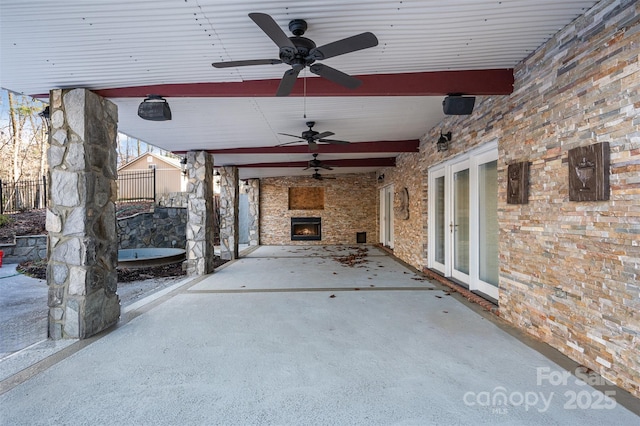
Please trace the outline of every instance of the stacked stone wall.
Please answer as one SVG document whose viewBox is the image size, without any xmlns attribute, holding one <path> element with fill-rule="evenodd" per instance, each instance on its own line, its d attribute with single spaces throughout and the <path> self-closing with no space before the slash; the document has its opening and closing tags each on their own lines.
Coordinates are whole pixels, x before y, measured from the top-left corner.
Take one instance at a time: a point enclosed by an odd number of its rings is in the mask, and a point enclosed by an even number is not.
<svg viewBox="0 0 640 426">
<path fill-rule="evenodd" d="M 448 116 L 422 139 L 420 154 L 424 185 L 422 211 L 423 227 L 428 223 L 427 168 L 482 144 L 497 139 L 499 152 L 498 167 L 499 191 L 498 198 L 500 285 L 499 308 L 503 318 L 640 397 L 640 246 L 640 23 L 638 3 L 633 1 L 603 1 L 562 30 L 515 69 L 515 86 L 512 96 L 478 97 L 472 116 Z M 569 200 L 568 150 L 591 144 L 608 141 L 610 148 L 610 201 L 576 202 Z M 506 203 L 506 168 L 510 163 L 530 161 L 529 204 L 514 205 Z M 454 133 L 449 151 L 437 152 L 434 145 L 441 129 Z M 395 246 L 409 244 L 399 240 L 409 237 L 396 233 Z M 421 254 L 402 254 L 402 259 L 410 262 Z M 423 241 L 428 240 L 425 227 Z"/>
<path fill-rule="evenodd" d="M 356 244 L 356 232 L 366 232 L 367 243 L 374 243 L 376 239 L 376 210 L 377 202 L 375 173 L 336 175 L 336 179 L 325 179 L 321 181 L 308 177 L 261 178 L 260 197 L 260 243 L 266 245 L 313 245 L 336 244 Z M 306 187 L 325 187 L 324 210 L 289 210 L 288 187 Z M 291 217 L 322 217 L 322 241 L 291 241 Z"/>
<path fill-rule="evenodd" d="M 378 190 L 388 182 L 394 183 L 394 246 L 393 250 L 395 255 L 416 268 L 421 269 L 425 264 L 426 243 L 423 239 L 424 232 L 423 228 L 422 205 L 424 196 L 423 173 L 420 166 L 420 153 L 404 153 L 396 157 L 396 167 L 383 169 L 380 173 L 384 175 L 384 180 L 378 184 Z M 406 189 L 408 195 L 408 216 L 404 210 L 407 206 L 403 206 L 403 197 L 402 192 Z"/>
<path fill-rule="evenodd" d="M 510 133 L 500 142 L 500 158 L 503 165 L 519 161 L 530 161 L 530 202 L 525 205 L 505 205 L 506 182 L 503 168 L 500 221 L 501 284 L 500 309 L 503 317 L 603 375 L 610 380 L 640 396 L 640 285 L 640 127 L 640 28 L 637 3 L 629 1 L 605 1 L 561 32 L 515 70 L 516 84 L 506 124 Z M 597 202 L 569 202 L 567 150 L 607 141 L 610 145 L 610 200 Z"/>
</svg>

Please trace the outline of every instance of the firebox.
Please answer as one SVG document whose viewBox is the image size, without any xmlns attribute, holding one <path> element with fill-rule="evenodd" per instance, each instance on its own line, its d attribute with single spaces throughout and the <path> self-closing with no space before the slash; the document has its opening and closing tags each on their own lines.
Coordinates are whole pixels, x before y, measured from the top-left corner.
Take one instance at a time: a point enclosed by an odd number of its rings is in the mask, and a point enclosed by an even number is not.
<svg viewBox="0 0 640 426">
<path fill-rule="evenodd" d="M 304 241 L 317 240 L 321 240 L 321 217 L 291 217 L 291 240 L 300 240 Z"/>
</svg>

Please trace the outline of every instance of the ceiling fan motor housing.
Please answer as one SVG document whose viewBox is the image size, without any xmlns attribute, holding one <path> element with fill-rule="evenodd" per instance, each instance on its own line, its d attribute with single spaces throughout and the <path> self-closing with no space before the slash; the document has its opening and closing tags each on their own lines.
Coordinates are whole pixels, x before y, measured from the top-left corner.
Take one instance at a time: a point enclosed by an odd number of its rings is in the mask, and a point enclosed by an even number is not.
<svg viewBox="0 0 640 426">
<path fill-rule="evenodd" d="M 294 19 L 289 22 L 289 30 L 296 36 L 302 36 L 306 31 L 308 27 L 306 21 L 302 19 Z"/>
<path fill-rule="evenodd" d="M 315 135 L 319 134 L 319 132 L 312 130 L 308 130 L 303 132 L 302 133 L 302 138 L 307 140 L 312 139 Z"/>
<path fill-rule="evenodd" d="M 308 66 L 314 63 L 315 59 L 309 56 L 310 51 L 316 48 L 316 43 L 307 38 L 298 36 L 288 37 L 297 49 L 295 51 L 289 47 L 285 46 L 280 48 L 279 55 L 281 61 L 289 65 L 295 66 L 297 63 L 303 66 Z"/>
</svg>

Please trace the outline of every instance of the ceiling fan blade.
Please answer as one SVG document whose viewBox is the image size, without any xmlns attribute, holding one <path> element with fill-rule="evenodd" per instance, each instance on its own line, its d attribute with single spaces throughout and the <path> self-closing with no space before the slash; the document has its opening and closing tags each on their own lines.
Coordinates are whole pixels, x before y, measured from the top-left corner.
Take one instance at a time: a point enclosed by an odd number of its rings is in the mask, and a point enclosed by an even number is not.
<svg viewBox="0 0 640 426">
<path fill-rule="evenodd" d="M 320 139 L 319 142 L 323 142 L 331 144 L 350 144 L 350 142 L 346 141 L 338 140 L 324 139 Z"/>
<path fill-rule="evenodd" d="M 325 132 L 323 132 L 318 134 L 314 136 L 313 137 L 314 140 L 318 140 L 323 138 L 326 137 L 334 135 L 334 133 L 329 131 Z"/>
<path fill-rule="evenodd" d="M 302 140 L 299 140 L 295 141 L 283 143 L 274 146 L 283 146 L 292 144 L 296 144 L 305 142 L 307 141 Z"/>
<path fill-rule="evenodd" d="M 284 73 L 283 77 L 278 88 L 276 95 L 280 97 L 289 95 L 293 89 L 295 82 L 300 71 L 301 70 L 291 69 Z"/>
<path fill-rule="evenodd" d="M 350 89 L 354 89 L 358 87 L 362 84 L 362 81 L 356 78 L 323 64 L 315 64 L 310 67 L 311 72 L 338 84 Z"/>
<path fill-rule="evenodd" d="M 343 39 L 315 48 L 311 50 L 309 56 L 316 60 L 322 60 L 348 53 L 376 46 L 378 45 L 378 40 L 374 34 L 370 32 L 366 32 Z"/>
<path fill-rule="evenodd" d="M 262 13 L 250 13 L 249 16 L 262 30 L 268 37 L 272 39 L 277 46 L 281 48 L 286 47 L 291 48 L 295 53 L 297 50 L 295 46 L 280 27 L 270 15 Z"/>
<path fill-rule="evenodd" d="M 333 170 L 333 168 L 323 164 L 319 164 L 318 167 L 326 170 Z"/>
<path fill-rule="evenodd" d="M 290 134 L 282 133 L 278 133 L 279 135 L 283 135 L 297 138 L 301 140 L 302 141 L 307 141 L 299 136 Z"/>
<path fill-rule="evenodd" d="M 248 60 L 232 61 L 228 61 L 212 63 L 212 66 L 216 68 L 225 68 L 245 66 L 262 65 L 269 65 L 280 64 L 283 62 L 278 59 L 260 59 L 256 60 Z"/>
<path fill-rule="evenodd" d="M 309 140 L 308 143 L 310 151 L 311 150 L 318 150 L 318 145 L 313 140 Z"/>
</svg>

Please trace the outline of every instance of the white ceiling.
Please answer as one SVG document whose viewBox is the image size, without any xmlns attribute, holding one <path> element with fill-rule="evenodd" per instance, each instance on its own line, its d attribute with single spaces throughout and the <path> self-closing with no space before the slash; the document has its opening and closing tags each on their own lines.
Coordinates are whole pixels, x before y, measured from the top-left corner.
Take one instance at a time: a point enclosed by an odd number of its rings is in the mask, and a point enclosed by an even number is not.
<svg viewBox="0 0 640 426">
<path fill-rule="evenodd" d="M 212 68 L 211 62 L 235 60 L 278 58 L 278 48 L 247 15 L 251 12 L 269 13 L 288 36 L 288 22 L 295 18 L 305 19 L 309 26 L 305 36 L 315 41 L 318 46 L 366 31 L 374 33 L 380 42 L 376 47 L 331 58 L 321 62 L 355 76 L 512 68 L 558 31 L 597 2 L 583 0 L 447 0 L 286 1 L 154 0 L 28 0 L 2 0 L 0 7 L 0 85 L 8 90 L 31 95 L 46 94 L 52 88 L 84 87 L 95 91 L 163 85 L 125 92 L 125 97 L 110 97 L 119 107 L 119 131 L 177 153 L 193 149 L 215 150 L 248 147 L 271 147 L 294 139 L 277 133 L 301 134 L 308 119 L 317 121 L 314 130 L 335 132 L 334 139 L 362 142 L 417 140 L 444 117 L 441 104 L 443 96 L 426 96 L 418 90 L 410 96 L 369 96 L 327 96 L 318 91 L 319 78 L 305 71 L 308 96 L 300 97 L 300 91 L 284 98 L 233 89 L 231 98 L 204 88 L 202 93 L 180 92 L 182 85 L 193 83 L 236 83 L 241 89 L 254 80 L 274 80 L 274 89 L 288 66 L 283 64 L 221 69 Z M 306 152 L 283 154 L 214 154 L 214 162 L 219 165 L 310 160 L 311 154 Z M 141 120 L 135 112 L 145 93 L 166 95 L 174 118 L 166 123 Z M 299 168 L 240 168 L 241 178 L 310 173 Z M 357 153 L 319 154 L 321 160 L 394 156 L 398 153 Z M 372 171 L 377 167 L 340 169 L 333 172 Z M 402 75 L 392 84 L 402 91 Z"/>
</svg>

